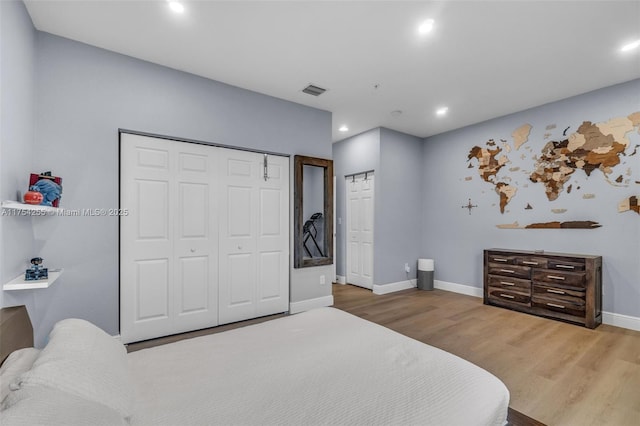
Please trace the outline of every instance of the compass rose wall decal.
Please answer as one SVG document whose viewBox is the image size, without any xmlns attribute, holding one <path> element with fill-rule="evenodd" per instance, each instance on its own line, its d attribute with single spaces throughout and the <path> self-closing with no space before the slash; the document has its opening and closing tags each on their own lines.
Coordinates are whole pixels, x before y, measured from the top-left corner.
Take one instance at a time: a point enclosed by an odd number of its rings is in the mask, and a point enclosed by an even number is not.
<svg viewBox="0 0 640 426">
<path fill-rule="evenodd" d="M 469 197 L 468 203 L 467 205 L 463 205 L 462 208 L 464 208 L 468 209 L 469 213 L 470 216 L 471 214 L 472 207 L 473 208 L 479 207 L 477 205 L 473 205 L 470 198 Z"/>
</svg>

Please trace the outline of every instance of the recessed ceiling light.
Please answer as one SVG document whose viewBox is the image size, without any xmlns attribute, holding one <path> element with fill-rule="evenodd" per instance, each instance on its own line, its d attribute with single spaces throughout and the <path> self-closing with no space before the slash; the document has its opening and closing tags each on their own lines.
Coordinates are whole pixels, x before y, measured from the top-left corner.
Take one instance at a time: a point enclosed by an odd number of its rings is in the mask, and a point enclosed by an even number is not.
<svg viewBox="0 0 640 426">
<path fill-rule="evenodd" d="M 448 111 L 448 107 L 441 107 L 436 110 L 436 115 L 441 116 L 442 116 L 446 115 Z"/>
<path fill-rule="evenodd" d="M 342 125 L 338 130 L 341 132 L 346 132 L 350 129 L 345 125 Z"/>
<path fill-rule="evenodd" d="M 169 6 L 172 11 L 176 13 L 183 13 L 185 9 L 183 4 L 177 1 L 169 1 Z"/>
<path fill-rule="evenodd" d="M 432 19 L 426 19 L 418 28 L 418 32 L 421 34 L 426 34 L 432 31 L 435 23 L 436 22 Z"/>
<path fill-rule="evenodd" d="M 635 49 L 639 47 L 640 47 L 640 40 L 636 40 L 636 41 L 629 43 L 623 46 L 620 50 L 623 52 Z"/>
</svg>

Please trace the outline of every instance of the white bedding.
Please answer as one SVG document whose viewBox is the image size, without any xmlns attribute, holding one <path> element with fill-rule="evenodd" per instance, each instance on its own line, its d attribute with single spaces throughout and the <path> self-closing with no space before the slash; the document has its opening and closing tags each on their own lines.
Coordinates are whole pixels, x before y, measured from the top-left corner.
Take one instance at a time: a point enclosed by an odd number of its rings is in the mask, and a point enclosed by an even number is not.
<svg viewBox="0 0 640 426">
<path fill-rule="evenodd" d="M 128 357 L 135 390 L 135 409 L 130 421 L 132 425 L 261 424 L 351 424 L 504 425 L 510 395 L 503 383 L 488 372 L 460 358 L 339 310 L 331 308 L 323 308 L 243 328 L 130 353 Z"/>
</svg>

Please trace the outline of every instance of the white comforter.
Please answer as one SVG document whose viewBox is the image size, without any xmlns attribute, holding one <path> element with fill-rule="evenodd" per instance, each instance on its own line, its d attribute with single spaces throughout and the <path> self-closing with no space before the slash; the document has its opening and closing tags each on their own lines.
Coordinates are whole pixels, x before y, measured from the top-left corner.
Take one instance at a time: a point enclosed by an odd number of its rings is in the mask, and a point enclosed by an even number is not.
<svg viewBox="0 0 640 426">
<path fill-rule="evenodd" d="M 460 358 L 339 310 L 331 308 L 323 308 L 222 333 L 188 340 L 131 353 L 128 357 L 136 389 L 136 406 L 131 425 L 290 424 L 294 425 L 341 424 L 504 425 L 510 395 L 502 382 L 486 371 Z"/>
</svg>

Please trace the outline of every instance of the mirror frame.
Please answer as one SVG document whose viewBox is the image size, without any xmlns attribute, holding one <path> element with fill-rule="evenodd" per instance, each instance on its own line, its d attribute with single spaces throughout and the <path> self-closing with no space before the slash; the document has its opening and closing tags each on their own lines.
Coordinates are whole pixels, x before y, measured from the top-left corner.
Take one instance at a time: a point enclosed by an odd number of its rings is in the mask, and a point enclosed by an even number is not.
<svg viewBox="0 0 640 426">
<path fill-rule="evenodd" d="M 320 266 L 333 264 L 333 212 L 334 208 L 333 203 L 333 161 L 320 158 L 294 155 L 294 178 L 295 182 L 294 191 L 294 219 L 295 223 L 294 238 L 294 267 L 298 268 Z M 303 217 L 303 171 L 305 165 L 320 167 L 324 168 L 324 209 L 323 213 L 325 220 L 324 245 L 327 251 L 327 257 L 309 258 L 305 258 L 303 254 L 304 250 L 303 245 L 303 226 L 305 221 Z"/>
</svg>

